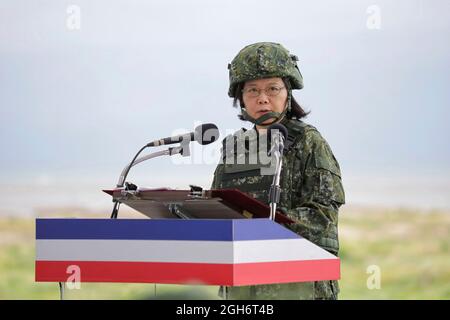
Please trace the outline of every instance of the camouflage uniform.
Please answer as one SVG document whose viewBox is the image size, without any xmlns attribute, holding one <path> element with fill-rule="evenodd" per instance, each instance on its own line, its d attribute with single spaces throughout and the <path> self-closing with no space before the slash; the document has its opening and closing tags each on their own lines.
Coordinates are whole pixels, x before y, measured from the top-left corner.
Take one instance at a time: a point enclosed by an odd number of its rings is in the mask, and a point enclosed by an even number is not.
<svg viewBox="0 0 450 320">
<path fill-rule="evenodd" d="M 338 208 L 345 202 L 339 165 L 334 156 L 328 144 L 314 127 L 298 120 L 292 119 L 281 121 L 287 127 L 290 139 L 289 150 L 284 152 L 280 184 L 282 191 L 278 208 L 296 223 L 286 225 L 286 227 L 337 256 L 339 248 L 337 227 L 338 223 Z M 225 142 L 230 137 L 224 138 L 224 147 L 222 151 L 223 161 L 216 168 L 211 189 L 236 188 L 251 195 L 256 199 L 268 204 L 268 191 L 272 182 L 273 175 L 262 175 L 260 170 L 261 164 L 237 163 L 227 165 L 225 157 L 230 155 Z M 230 299 L 331 299 L 336 298 L 339 290 L 337 281 L 319 281 L 321 282 L 297 283 L 239 287 L 230 288 Z M 237 145 L 244 129 L 234 134 Z M 249 159 L 251 151 L 245 148 L 245 159 Z"/>
<path fill-rule="evenodd" d="M 230 75 L 230 85 L 228 93 L 230 97 L 237 97 L 236 89 L 238 84 L 253 79 L 278 77 L 289 80 L 288 97 L 284 113 L 271 112 L 269 116 L 265 115 L 257 119 L 251 118 L 246 112 L 245 107 L 241 106 L 241 111 L 245 119 L 259 125 L 270 117 L 275 118 L 273 122 L 280 121 L 288 130 L 288 137 L 283 157 L 283 164 L 280 180 L 280 185 L 282 190 L 278 209 L 294 221 L 286 227 L 337 256 L 339 248 L 338 237 L 338 209 L 345 201 L 344 191 L 342 186 L 340 168 L 328 144 L 314 127 L 291 117 L 290 112 L 291 89 L 303 89 L 303 78 L 297 66 L 297 57 L 291 54 L 279 44 L 263 42 L 250 45 L 242 49 L 229 65 Z M 273 175 L 262 174 L 261 168 L 265 167 L 260 158 L 259 152 L 266 152 L 267 146 L 258 142 L 264 141 L 255 128 L 247 131 L 243 129 L 224 139 L 222 151 L 222 161 L 216 168 L 211 189 L 235 188 L 247 193 L 268 205 L 268 192 L 272 183 Z M 338 281 L 309 282 L 237 287 L 231 287 L 228 298 L 235 299 L 336 299 L 339 292 Z M 256 140 L 257 149 L 250 147 L 255 145 Z M 255 163 L 251 159 L 258 159 Z"/>
</svg>

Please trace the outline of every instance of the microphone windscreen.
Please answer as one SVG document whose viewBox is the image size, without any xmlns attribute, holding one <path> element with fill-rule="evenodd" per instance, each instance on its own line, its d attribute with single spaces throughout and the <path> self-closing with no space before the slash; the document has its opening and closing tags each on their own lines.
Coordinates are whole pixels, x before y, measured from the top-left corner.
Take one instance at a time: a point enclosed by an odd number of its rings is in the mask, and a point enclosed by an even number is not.
<svg viewBox="0 0 450 320">
<path fill-rule="evenodd" d="M 214 142 L 218 139 L 220 134 L 218 128 L 215 124 L 209 123 L 205 124 L 203 124 L 196 127 L 195 130 L 194 139 L 199 143 L 203 145 L 206 145 Z"/>
<path fill-rule="evenodd" d="M 268 128 L 267 134 L 268 140 L 269 141 L 273 140 L 272 139 L 272 134 L 276 133 L 273 131 L 277 130 L 283 135 L 285 142 L 288 136 L 288 132 L 287 128 L 283 125 L 279 123 L 277 123 L 272 125 Z"/>
</svg>

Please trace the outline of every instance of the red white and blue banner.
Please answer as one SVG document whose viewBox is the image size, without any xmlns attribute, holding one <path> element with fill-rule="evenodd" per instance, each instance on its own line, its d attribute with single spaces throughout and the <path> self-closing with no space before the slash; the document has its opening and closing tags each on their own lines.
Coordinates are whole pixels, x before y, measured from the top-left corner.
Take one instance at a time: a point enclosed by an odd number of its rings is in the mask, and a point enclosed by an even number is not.
<svg viewBox="0 0 450 320">
<path fill-rule="evenodd" d="M 80 282 L 125 282 L 148 283 L 221 285 L 231 286 L 328 280 L 340 279 L 340 260 L 335 256 L 269 219 L 199 220 L 163 219 L 159 220 L 117 219 L 36 219 L 36 282 L 66 282 L 74 266 L 80 269 Z"/>
</svg>

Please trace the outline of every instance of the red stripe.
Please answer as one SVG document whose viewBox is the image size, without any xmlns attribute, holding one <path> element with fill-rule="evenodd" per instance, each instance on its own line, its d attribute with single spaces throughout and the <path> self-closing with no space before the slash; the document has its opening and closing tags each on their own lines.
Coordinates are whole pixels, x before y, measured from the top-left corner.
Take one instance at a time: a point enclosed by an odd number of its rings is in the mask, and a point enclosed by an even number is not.
<svg viewBox="0 0 450 320">
<path fill-rule="evenodd" d="M 72 265 L 80 267 L 80 282 L 113 282 L 136 283 L 196 284 L 217 285 L 232 285 L 232 278 L 233 266 L 229 264 L 207 264 L 185 263 L 166 263 L 144 262 L 114 262 L 80 261 L 36 261 L 36 281 L 43 282 L 65 282 L 73 275 L 67 272 L 67 268 Z"/>
<path fill-rule="evenodd" d="M 142 283 L 189 284 L 218 285 L 237 286 L 246 285 L 328 280 L 336 280 L 340 278 L 340 259 L 327 259 L 325 260 L 294 261 L 262 263 L 228 264 L 169 263 L 145 262 L 109 262 L 77 261 L 36 261 L 36 282 L 66 282 L 73 274 L 67 272 L 69 266 L 74 265 L 80 267 L 80 282 L 109 282 Z"/>
<path fill-rule="evenodd" d="M 324 259 L 322 260 L 288 261 L 281 262 L 261 263 L 256 263 L 236 264 L 234 270 L 234 285 L 249 285 L 261 283 L 277 283 L 302 282 L 328 280 L 336 280 L 340 279 L 340 259 Z"/>
</svg>

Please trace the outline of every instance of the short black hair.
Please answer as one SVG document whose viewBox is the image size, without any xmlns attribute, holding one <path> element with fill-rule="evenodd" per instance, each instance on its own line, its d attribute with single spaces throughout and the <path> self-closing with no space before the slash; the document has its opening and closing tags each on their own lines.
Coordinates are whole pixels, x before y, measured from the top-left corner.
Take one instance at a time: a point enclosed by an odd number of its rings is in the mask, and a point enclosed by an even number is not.
<svg viewBox="0 0 450 320">
<path fill-rule="evenodd" d="M 297 102 L 293 95 L 291 95 L 291 110 L 287 113 L 287 117 L 291 119 L 295 118 L 299 120 L 306 117 L 311 111 L 305 111 L 301 105 Z M 243 101 L 243 94 L 242 92 L 245 82 L 242 82 L 237 84 L 235 89 L 233 103 L 233 107 L 238 107 L 238 101 L 241 108 L 245 108 Z M 290 79 L 284 78 L 282 79 L 287 89 L 288 88 L 291 88 L 289 80 Z M 241 114 L 239 114 L 238 117 L 241 120 L 246 121 Z"/>
</svg>

